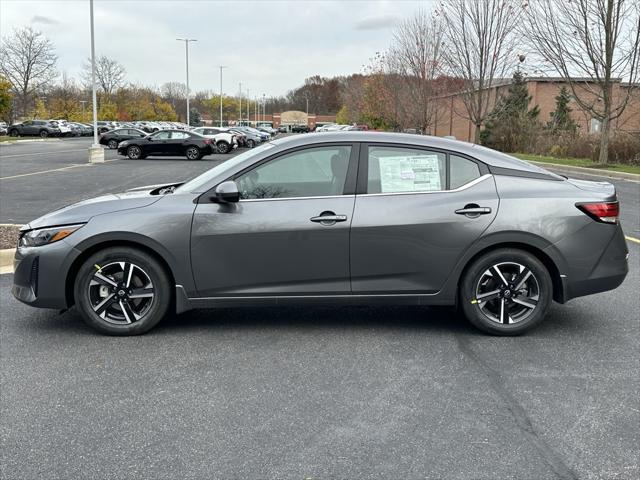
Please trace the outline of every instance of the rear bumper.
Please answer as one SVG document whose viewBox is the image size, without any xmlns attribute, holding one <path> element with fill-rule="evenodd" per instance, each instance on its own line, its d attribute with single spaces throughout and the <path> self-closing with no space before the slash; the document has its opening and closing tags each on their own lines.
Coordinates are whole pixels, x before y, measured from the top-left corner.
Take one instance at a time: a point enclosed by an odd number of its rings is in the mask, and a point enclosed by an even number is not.
<svg viewBox="0 0 640 480">
<path fill-rule="evenodd" d="M 564 301 L 579 297 L 612 290 L 622 284 L 627 275 L 629 270 L 628 263 L 629 254 L 624 234 L 621 227 L 618 224 L 612 237 L 593 266 L 588 274 L 582 277 L 573 277 L 563 278 Z"/>
</svg>

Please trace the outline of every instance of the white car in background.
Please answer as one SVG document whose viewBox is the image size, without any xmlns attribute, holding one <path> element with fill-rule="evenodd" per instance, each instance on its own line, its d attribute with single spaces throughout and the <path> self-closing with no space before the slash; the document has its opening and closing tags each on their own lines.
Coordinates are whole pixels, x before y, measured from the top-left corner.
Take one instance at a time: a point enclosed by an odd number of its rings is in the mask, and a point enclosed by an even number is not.
<svg viewBox="0 0 640 480">
<path fill-rule="evenodd" d="M 319 127 L 317 127 L 315 131 L 317 132 L 321 132 L 334 131 L 338 129 L 338 128 L 335 127 L 340 127 L 336 124 L 326 124 Z"/>
<path fill-rule="evenodd" d="M 218 152 L 223 154 L 231 152 L 233 149 L 238 147 L 236 136 L 227 129 L 222 127 L 198 127 L 191 130 L 193 132 L 197 133 L 206 137 L 214 139 L 215 144 Z"/>
<path fill-rule="evenodd" d="M 52 125 L 53 126 L 59 128 L 60 132 L 59 136 L 72 136 L 74 133 L 71 127 L 66 120 L 62 119 L 58 120 L 52 119 L 50 121 Z"/>
</svg>

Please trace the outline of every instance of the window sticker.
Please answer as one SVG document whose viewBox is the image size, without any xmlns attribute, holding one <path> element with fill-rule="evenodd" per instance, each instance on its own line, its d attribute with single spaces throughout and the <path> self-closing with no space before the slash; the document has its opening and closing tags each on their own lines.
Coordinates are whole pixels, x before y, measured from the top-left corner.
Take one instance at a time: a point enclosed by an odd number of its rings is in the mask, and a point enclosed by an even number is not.
<svg viewBox="0 0 640 480">
<path fill-rule="evenodd" d="M 418 156 L 403 156 L 383 157 L 379 158 L 381 189 L 382 193 L 391 192 L 432 191 L 441 190 L 441 180 L 439 168 L 439 159 L 437 155 L 420 155 Z"/>
</svg>

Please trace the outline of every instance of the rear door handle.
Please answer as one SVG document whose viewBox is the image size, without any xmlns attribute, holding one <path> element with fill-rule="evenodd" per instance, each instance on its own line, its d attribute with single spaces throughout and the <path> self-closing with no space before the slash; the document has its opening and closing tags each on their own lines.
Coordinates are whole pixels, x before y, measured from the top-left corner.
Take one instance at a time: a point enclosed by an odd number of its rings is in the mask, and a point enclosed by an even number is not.
<svg viewBox="0 0 640 480">
<path fill-rule="evenodd" d="M 309 219 L 313 222 L 321 223 L 338 222 L 342 222 L 347 220 L 347 216 L 345 215 L 319 215 L 321 216 L 316 216 Z"/>
<path fill-rule="evenodd" d="M 480 207 L 476 205 L 466 205 L 464 208 L 455 210 L 455 213 L 461 215 L 473 216 L 477 216 L 486 214 L 490 214 L 492 210 L 490 207 Z"/>
</svg>

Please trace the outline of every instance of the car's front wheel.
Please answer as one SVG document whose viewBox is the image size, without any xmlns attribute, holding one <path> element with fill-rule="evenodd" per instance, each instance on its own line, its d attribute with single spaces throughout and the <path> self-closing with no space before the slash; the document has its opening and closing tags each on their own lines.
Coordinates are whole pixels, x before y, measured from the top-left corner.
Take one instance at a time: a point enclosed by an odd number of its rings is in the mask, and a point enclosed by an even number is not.
<svg viewBox="0 0 640 480">
<path fill-rule="evenodd" d="M 99 251 L 88 258 L 79 269 L 74 286 L 74 299 L 83 319 L 88 325 L 102 333 L 113 335 L 132 335 L 144 333 L 151 329 L 167 314 L 171 301 L 171 288 L 168 274 L 156 259 L 143 251 L 128 247 L 113 247 Z"/>
<path fill-rule="evenodd" d="M 42 138 L 47 138 L 49 135 L 48 131 L 43 129 L 44 130 L 40 130 L 39 135 Z"/>
<path fill-rule="evenodd" d="M 114 139 L 110 139 L 107 144 L 109 149 L 117 149 L 118 145 L 118 142 Z"/>
<path fill-rule="evenodd" d="M 127 157 L 131 159 L 140 159 L 142 156 L 142 152 L 140 147 L 136 145 L 132 145 L 127 148 Z"/>
<path fill-rule="evenodd" d="M 518 335 L 528 330 L 541 321 L 545 316 L 553 296 L 553 288 L 551 276 L 542 262 L 529 252 L 516 249 L 499 249 L 484 254 L 470 265 L 463 277 L 459 294 L 459 299 L 466 318 L 479 329 L 492 334 L 501 335 Z"/>
<path fill-rule="evenodd" d="M 253 148 L 255 147 L 255 143 L 254 140 L 250 139 L 247 142 L 248 149 L 249 148 Z"/>
<path fill-rule="evenodd" d="M 18 130 L 14 129 L 13 129 L 9 131 L 9 136 L 12 137 L 18 137 L 19 135 L 19 134 Z"/>
<path fill-rule="evenodd" d="M 186 149 L 185 154 L 188 160 L 196 160 L 201 159 L 202 155 L 199 148 L 195 146 L 191 146 Z"/>
</svg>

